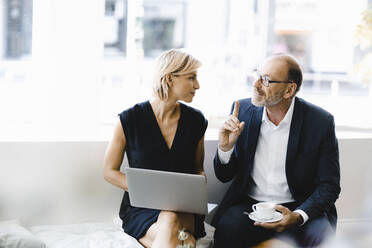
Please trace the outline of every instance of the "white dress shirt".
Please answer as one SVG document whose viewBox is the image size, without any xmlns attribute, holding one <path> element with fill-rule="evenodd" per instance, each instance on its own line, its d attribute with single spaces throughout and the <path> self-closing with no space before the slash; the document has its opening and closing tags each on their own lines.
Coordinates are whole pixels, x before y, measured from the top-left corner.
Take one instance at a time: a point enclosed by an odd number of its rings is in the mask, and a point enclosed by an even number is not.
<svg viewBox="0 0 372 248">
<path fill-rule="evenodd" d="M 294 107 L 294 98 L 285 116 L 278 126 L 277 126 L 270 121 L 267 115 L 266 107 L 264 107 L 261 126 L 255 155 L 253 164 L 252 177 L 254 183 L 247 193 L 248 196 L 258 201 L 269 201 L 278 204 L 293 202 L 294 200 L 288 186 L 285 169 L 286 161 L 287 149 L 289 134 Z M 233 149 L 224 153 L 219 147 L 218 149 L 218 153 L 221 163 L 227 164 L 231 156 Z M 308 215 L 302 210 L 298 209 L 294 212 L 298 212 L 302 217 L 304 221 L 303 224 L 308 220 Z"/>
</svg>

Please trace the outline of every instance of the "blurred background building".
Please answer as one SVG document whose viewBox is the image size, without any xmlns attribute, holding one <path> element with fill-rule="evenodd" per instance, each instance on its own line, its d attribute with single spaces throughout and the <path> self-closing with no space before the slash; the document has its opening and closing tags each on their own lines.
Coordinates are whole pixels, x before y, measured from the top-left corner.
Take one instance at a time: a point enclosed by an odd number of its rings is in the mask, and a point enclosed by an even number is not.
<svg viewBox="0 0 372 248">
<path fill-rule="evenodd" d="M 299 96 L 321 106 L 335 115 L 337 130 L 361 133 L 372 132 L 372 115 L 368 114 L 372 105 L 372 86 L 364 82 L 361 75 L 355 72 L 355 68 L 371 48 L 363 49 L 355 39 L 357 27 L 362 21 L 362 12 L 372 0 L 339 1 L 333 0 L 203 0 L 99 0 L 95 1 L 83 0 L 78 1 L 68 0 L 0 0 L 0 140 L 106 140 L 110 138 L 118 113 L 140 101 L 150 99 L 152 90 L 152 68 L 155 57 L 165 50 L 172 48 L 185 48 L 202 61 L 203 65 L 199 73 L 200 89 L 191 105 L 201 110 L 210 121 L 206 137 L 216 138 L 216 131 L 228 114 L 233 100 L 252 96 L 252 86 L 248 79 L 250 71 L 261 63 L 266 56 L 278 52 L 290 53 L 299 60 L 305 73 L 304 83 Z"/>
</svg>

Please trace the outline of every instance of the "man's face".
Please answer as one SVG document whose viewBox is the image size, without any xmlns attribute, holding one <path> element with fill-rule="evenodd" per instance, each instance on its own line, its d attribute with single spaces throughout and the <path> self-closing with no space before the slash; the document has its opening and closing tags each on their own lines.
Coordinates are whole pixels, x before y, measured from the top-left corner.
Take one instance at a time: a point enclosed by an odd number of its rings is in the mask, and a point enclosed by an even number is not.
<svg viewBox="0 0 372 248">
<path fill-rule="evenodd" d="M 260 79 L 253 82 L 253 87 L 254 89 L 252 99 L 252 103 L 257 106 L 263 106 L 270 107 L 275 105 L 279 103 L 284 99 L 284 95 L 287 89 L 288 85 L 287 83 L 273 83 L 266 87 L 262 84 Z M 288 75 L 288 66 L 285 61 L 278 58 L 272 58 L 267 60 L 263 66 L 259 70 L 262 75 L 270 78 L 270 80 L 278 81 L 282 81 L 284 82 L 288 80 L 287 73 Z"/>
</svg>

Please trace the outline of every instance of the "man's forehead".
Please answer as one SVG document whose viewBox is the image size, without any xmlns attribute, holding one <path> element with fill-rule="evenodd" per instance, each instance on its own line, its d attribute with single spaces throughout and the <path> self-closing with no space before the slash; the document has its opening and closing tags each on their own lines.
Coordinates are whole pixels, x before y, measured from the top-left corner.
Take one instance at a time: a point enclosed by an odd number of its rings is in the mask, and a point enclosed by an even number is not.
<svg viewBox="0 0 372 248">
<path fill-rule="evenodd" d="M 270 58 L 265 61 L 261 68 L 261 72 L 264 74 L 269 74 L 267 75 L 276 74 L 284 74 L 286 75 L 288 71 L 288 65 L 285 60 L 284 60 L 280 58 L 272 57 L 274 58 Z"/>
</svg>

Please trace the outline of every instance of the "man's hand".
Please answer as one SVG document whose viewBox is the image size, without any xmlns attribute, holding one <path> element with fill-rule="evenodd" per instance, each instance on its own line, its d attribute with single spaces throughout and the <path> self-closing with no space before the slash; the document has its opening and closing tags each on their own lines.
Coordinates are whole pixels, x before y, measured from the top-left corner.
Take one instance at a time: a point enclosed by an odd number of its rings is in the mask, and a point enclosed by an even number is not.
<svg viewBox="0 0 372 248">
<path fill-rule="evenodd" d="M 233 112 L 224 123 L 219 133 L 219 146 L 222 151 L 227 151 L 232 149 L 238 138 L 244 128 L 244 122 L 240 122 L 238 119 L 239 107 L 239 103 L 237 100 L 234 105 L 234 109 Z"/>
<path fill-rule="evenodd" d="M 259 226 L 270 229 L 272 229 L 278 232 L 281 232 L 294 226 L 299 226 L 304 221 L 299 213 L 290 211 L 289 209 L 285 207 L 280 205 L 275 205 L 275 209 L 279 211 L 283 214 L 283 218 L 281 221 L 273 223 L 265 223 L 255 222 L 254 225 Z"/>
</svg>

